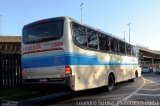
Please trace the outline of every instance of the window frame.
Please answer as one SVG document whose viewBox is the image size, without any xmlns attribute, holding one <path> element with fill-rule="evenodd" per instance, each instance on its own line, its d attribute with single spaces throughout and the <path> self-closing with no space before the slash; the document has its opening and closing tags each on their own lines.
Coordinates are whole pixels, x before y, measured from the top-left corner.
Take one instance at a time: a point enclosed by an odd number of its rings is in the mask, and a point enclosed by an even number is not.
<svg viewBox="0 0 160 106">
<path fill-rule="evenodd" d="M 33 41 L 29 42 L 31 41 L 27 42 L 25 40 L 26 36 L 24 36 L 24 30 L 31 27 L 39 25 L 41 25 L 49 23 L 57 22 L 61 22 L 62 27 L 61 34 L 59 36 L 61 37 L 55 40 L 61 39 L 64 34 L 64 27 L 65 19 L 46 19 L 46 21 L 37 21 L 30 24 L 24 26 L 22 32 L 22 39 L 24 44 L 32 44 L 46 42 L 52 41 L 52 38 L 51 40 L 43 41 L 35 42 Z"/>
<path fill-rule="evenodd" d="M 87 39 L 87 46 L 86 47 L 84 46 L 80 46 L 82 45 L 78 44 L 74 37 L 75 37 L 74 34 L 74 24 L 75 24 L 86 29 L 94 31 L 96 33 L 98 33 L 98 32 L 93 29 L 87 27 L 82 25 L 75 22 L 71 22 L 72 34 L 73 41 L 75 45 L 83 49 L 88 50 L 99 51 L 98 37 L 97 34 L 96 34 L 97 38 L 97 49 L 89 47 L 88 40 L 88 36 L 86 33 Z"/>
<path fill-rule="evenodd" d="M 119 53 L 121 54 L 125 54 L 126 56 L 126 43 L 122 41 L 119 41 Z M 124 49 L 123 47 L 124 50 L 123 51 L 125 52 L 121 52 L 121 48 L 120 43 L 123 43 L 124 45 Z"/>
<path fill-rule="evenodd" d="M 110 42 L 109 38 L 110 40 L 110 36 L 107 35 L 99 32 L 98 34 L 98 39 L 99 45 L 98 43 L 99 46 L 99 51 L 105 52 L 109 52 L 110 50 Z M 105 39 L 109 41 L 106 41 L 105 40 L 105 45 L 103 46 L 107 46 L 105 48 L 105 50 L 100 49 L 101 48 L 100 43 L 101 42 L 99 38 L 101 37 L 99 35 L 104 36 Z M 108 43 L 107 44 L 107 42 L 108 42 Z M 102 45 L 102 44 L 101 43 L 101 45 Z M 108 49 L 107 50 L 107 48 L 108 48 Z"/>
<path fill-rule="evenodd" d="M 110 37 L 109 41 L 110 39 L 110 50 L 112 53 L 116 53 L 119 54 L 119 40 L 113 37 Z M 111 45 L 112 47 L 112 43 L 111 40 L 113 40 L 113 47 L 114 47 L 112 51 L 112 49 Z"/>
<path fill-rule="evenodd" d="M 126 44 L 126 54 L 128 55 L 132 55 L 132 46 L 130 44 Z"/>
</svg>

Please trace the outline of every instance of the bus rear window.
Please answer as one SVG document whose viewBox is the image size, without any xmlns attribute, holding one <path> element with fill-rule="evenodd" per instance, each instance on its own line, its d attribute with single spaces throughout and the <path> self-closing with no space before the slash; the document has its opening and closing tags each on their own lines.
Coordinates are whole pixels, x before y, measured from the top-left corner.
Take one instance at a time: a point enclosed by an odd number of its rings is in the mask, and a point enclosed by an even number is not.
<svg viewBox="0 0 160 106">
<path fill-rule="evenodd" d="M 63 21 L 50 21 L 48 22 L 35 24 L 34 26 L 34 24 L 24 28 L 23 31 L 23 41 L 25 44 L 36 43 L 47 41 L 60 39 L 62 37 L 63 31 Z"/>
</svg>

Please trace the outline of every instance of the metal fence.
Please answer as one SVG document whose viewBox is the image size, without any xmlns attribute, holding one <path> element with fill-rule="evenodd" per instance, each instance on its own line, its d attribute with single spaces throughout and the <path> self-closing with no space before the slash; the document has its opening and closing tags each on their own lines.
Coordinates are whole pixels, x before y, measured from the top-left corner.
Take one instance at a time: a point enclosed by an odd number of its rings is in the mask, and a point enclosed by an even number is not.
<svg viewBox="0 0 160 106">
<path fill-rule="evenodd" d="M 20 86 L 22 83 L 21 66 L 21 59 L 20 48 L 20 44 L 18 45 L 4 44 L 0 44 L 0 88 L 13 87 Z"/>
</svg>

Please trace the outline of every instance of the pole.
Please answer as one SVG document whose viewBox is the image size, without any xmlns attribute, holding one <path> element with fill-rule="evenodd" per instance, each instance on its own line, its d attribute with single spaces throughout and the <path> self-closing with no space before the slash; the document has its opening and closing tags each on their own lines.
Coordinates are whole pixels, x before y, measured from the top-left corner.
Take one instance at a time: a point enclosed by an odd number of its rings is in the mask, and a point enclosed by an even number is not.
<svg viewBox="0 0 160 106">
<path fill-rule="evenodd" d="M 2 15 L 0 15 L 0 35 L 2 35 Z"/>
<path fill-rule="evenodd" d="M 126 24 L 128 25 L 129 29 L 129 44 L 130 42 L 130 25 L 131 23 Z"/>
<path fill-rule="evenodd" d="M 82 22 L 82 9 L 83 3 L 81 3 L 81 4 L 80 7 L 81 5 L 80 11 L 81 9 L 81 24 Z"/>
<path fill-rule="evenodd" d="M 124 32 L 124 36 L 123 40 L 125 41 L 125 30 Z"/>
</svg>

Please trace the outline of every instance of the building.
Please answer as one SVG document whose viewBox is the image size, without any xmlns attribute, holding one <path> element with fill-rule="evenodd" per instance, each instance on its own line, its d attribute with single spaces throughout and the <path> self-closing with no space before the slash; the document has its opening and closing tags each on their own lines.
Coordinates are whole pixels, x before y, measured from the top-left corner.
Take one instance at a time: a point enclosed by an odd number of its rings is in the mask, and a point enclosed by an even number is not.
<svg viewBox="0 0 160 106">
<path fill-rule="evenodd" d="M 147 65 L 154 67 L 157 67 L 160 63 L 160 51 L 149 50 L 151 49 L 143 47 L 142 46 L 138 46 L 138 47 L 140 51 L 143 55 L 142 65 L 146 66 Z"/>
<path fill-rule="evenodd" d="M 0 52 L 20 52 L 21 50 L 21 36 L 0 36 Z"/>
</svg>

